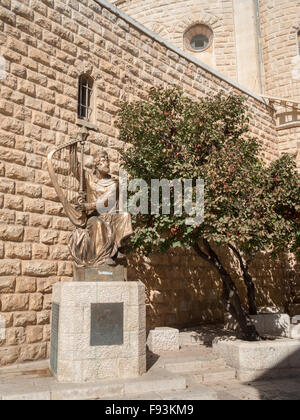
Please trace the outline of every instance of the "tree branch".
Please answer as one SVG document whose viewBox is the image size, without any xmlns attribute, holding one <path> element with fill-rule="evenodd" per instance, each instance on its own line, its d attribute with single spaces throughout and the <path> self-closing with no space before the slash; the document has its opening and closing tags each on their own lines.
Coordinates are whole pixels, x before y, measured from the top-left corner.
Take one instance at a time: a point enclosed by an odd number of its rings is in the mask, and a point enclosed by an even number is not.
<svg viewBox="0 0 300 420">
<path fill-rule="evenodd" d="M 214 266 L 214 264 L 210 257 L 202 251 L 198 243 L 195 243 L 193 247 L 196 253 L 203 259 L 210 264 Z"/>
</svg>

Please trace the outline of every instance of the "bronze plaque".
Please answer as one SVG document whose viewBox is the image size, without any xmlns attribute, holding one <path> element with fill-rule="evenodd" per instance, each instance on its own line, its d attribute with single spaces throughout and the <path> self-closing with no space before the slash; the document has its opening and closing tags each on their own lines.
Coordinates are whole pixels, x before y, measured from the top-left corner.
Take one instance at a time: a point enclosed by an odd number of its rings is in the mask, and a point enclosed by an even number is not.
<svg viewBox="0 0 300 420">
<path fill-rule="evenodd" d="M 57 373 L 57 369 L 58 347 L 58 339 L 59 317 L 59 304 L 53 303 L 52 306 L 52 312 L 51 333 L 51 338 L 50 359 L 50 365 L 52 370 L 56 375 Z"/>
<path fill-rule="evenodd" d="M 124 303 L 99 303 L 97 304 L 91 304 L 91 321 L 90 344 L 92 346 L 102 346 L 123 345 L 123 330 L 124 308 Z"/>
</svg>

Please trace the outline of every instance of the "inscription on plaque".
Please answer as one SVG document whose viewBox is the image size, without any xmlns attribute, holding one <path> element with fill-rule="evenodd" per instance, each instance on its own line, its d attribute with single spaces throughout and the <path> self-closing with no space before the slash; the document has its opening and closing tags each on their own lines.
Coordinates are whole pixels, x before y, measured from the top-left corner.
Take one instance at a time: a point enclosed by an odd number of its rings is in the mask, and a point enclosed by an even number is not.
<svg viewBox="0 0 300 420">
<path fill-rule="evenodd" d="M 91 321 L 90 344 L 92 346 L 102 346 L 123 345 L 123 330 L 124 308 L 124 303 L 100 303 L 98 304 L 91 304 Z"/>
<path fill-rule="evenodd" d="M 59 317 L 59 304 L 53 303 L 52 306 L 52 313 L 51 334 L 51 338 L 50 359 L 50 364 L 52 371 L 56 374 L 57 374 L 57 370 L 58 348 L 58 339 Z"/>
</svg>

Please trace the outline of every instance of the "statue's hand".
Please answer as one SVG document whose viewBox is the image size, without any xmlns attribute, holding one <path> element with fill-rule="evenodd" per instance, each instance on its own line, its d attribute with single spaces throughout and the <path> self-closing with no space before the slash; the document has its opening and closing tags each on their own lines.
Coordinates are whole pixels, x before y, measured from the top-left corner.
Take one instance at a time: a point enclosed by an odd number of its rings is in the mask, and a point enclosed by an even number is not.
<svg viewBox="0 0 300 420">
<path fill-rule="evenodd" d="M 75 209 L 78 211 L 85 212 L 87 211 L 86 204 L 86 194 L 84 193 L 79 193 L 78 200 L 77 198 L 77 203 L 75 205 Z"/>
<path fill-rule="evenodd" d="M 75 206 L 76 210 L 83 212 L 86 212 L 84 213 L 91 211 L 96 210 L 96 204 L 93 203 L 79 202 L 79 199 L 78 202 Z"/>
<path fill-rule="evenodd" d="M 77 202 L 80 204 L 84 204 L 86 201 L 86 193 L 84 192 L 80 192 L 78 197 Z"/>
<path fill-rule="evenodd" d="M 77 211 L 86 212 L 87 210 L 86 205 L 83 201 L 82 203 L 79 202 L 75 204 L 75 208 Z"/>
</svg>

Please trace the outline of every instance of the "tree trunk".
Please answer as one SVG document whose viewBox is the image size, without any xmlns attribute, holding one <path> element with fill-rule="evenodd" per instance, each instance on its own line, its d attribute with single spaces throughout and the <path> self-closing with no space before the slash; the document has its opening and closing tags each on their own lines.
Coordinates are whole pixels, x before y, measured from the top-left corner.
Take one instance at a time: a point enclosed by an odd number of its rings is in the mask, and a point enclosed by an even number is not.
<svg viewBox="0 0 300 420">
<path fill-rule="evenodd" d="M 238 249 L 234 246 L 230 244 L 229 245 L 230 249 L 234 252 L 235 256 L 238 258 L 239 262 L 242 272 L 245 285 L 247 289 L 247 293 L 249 312 L 250 315 L 257 315 L 257 310 L 256 297 L 255 286 L 252 277 L 249 272 L 249 265 L 251 261 L 251 259 L 247 260 L 245 264 L 241 255 L 241 254 Z"/>
<path fill-rule="evenodd" d="M 229 311 L 234 318 L 238 323 L 243 335 L 244 339 L 248 341 L 257 341 L 261 339 L 255 328 L 249 316 L 243 308 L 237 289 L 230 275 L 222 264 L 217 255 L 211 247 L 207 240 L 204 239 L 203 242 L 208 254 L 202 251 L 198 244 L 195 244 L 194 248 L 197 254 L 206 261 L 210 263 L 218 271 L 222 281 L 223 291 L 222 300 L 226 310 Z"/>
</svg>

